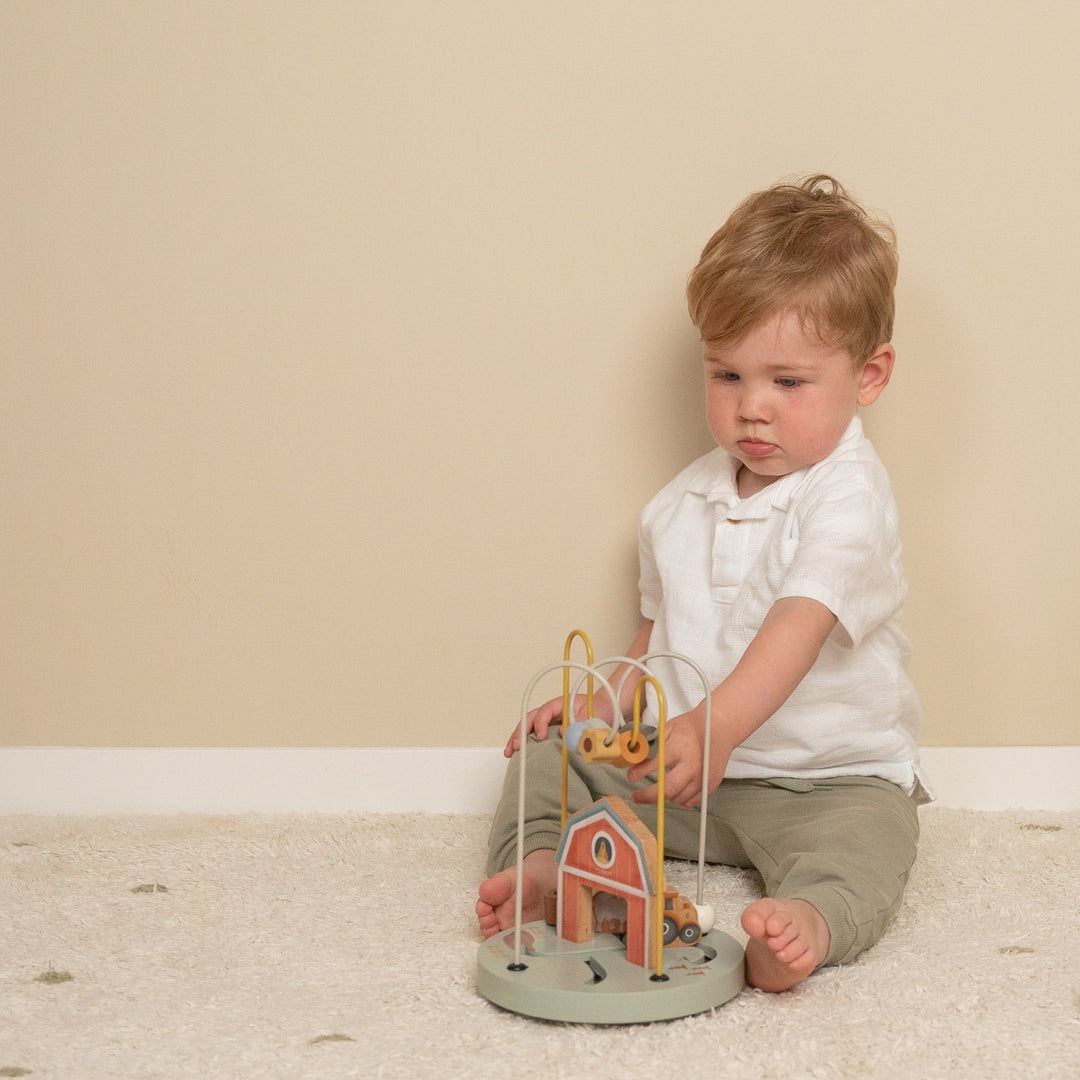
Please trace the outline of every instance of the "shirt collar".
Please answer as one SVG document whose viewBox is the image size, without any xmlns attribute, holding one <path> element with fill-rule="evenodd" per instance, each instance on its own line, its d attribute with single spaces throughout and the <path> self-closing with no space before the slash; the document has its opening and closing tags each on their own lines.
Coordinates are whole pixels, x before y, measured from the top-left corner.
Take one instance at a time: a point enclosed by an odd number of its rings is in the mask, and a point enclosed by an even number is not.
<svg viewBox="0 0 1080 1080">
<path fill-rule="evenodd" d="M 854 416 L 836 447 L 825 459 L 806 469 L 800 470 L 780 478 L 754 495 L 742 500 L 738 495 L 735 478 L 740 463 L 720 447 L 701 458 L 687 482 L 687 491 L 704 496 L 708 502 L 724 506 L 733 520 L 739 520 L 767 516 L 772 509 L 786 510 L 798 486 L 805 477 L 831 459 L 858 444 L 863 438 L 863 428 L 860 417 Z"/>
</svg>

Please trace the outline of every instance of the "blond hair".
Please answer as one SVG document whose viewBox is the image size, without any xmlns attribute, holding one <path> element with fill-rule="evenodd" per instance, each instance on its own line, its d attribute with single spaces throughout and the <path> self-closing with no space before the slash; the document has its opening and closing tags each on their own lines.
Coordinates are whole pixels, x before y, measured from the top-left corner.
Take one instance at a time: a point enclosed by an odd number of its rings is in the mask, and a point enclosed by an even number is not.
<svg viewBox="0 0 1080 1080">
<path fill-rule="evenodd" d="M 757 325 L 781 311 L 793 311 L 822 342 L 846 350 L 857 365 L 864 363 L 880 345 L 891 341 L 898 262 L 894 230 L 886 221 L 872 218 L 835 179 L 821 174 L 781 184 L 747 197 L 708 242 L 688 281 L 687 298 L 691 319 L 705 342 L 723 347 L 737 344 Z"/>
</svg>

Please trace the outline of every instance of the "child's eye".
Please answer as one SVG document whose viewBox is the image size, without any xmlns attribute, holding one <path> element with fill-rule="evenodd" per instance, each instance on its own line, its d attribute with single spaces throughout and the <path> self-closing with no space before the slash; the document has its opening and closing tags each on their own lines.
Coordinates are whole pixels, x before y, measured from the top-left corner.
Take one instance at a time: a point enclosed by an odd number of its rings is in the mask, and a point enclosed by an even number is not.
<svg viewBox="0 0 1080 1080">
<path fill-rule="evenodd" d="M 793 389 L 797 387 L 801 384 L 801 380 L 794 377 L 779 377 L 776 381 L 783 389 Z"/>
<path fill-rule="evenodd" d="M 711 377 L 716 380 L 731 383 L 737 382 L 739 378 L 738 374 L 732 371 L 714 371 Z"/>
</svg>

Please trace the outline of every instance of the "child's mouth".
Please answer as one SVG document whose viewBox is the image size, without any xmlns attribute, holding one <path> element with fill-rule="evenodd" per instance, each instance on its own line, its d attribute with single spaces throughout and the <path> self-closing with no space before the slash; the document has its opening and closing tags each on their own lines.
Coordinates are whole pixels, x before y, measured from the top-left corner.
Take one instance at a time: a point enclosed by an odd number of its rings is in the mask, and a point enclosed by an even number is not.
<svg viewBox="0 0 1080 1080">
<path fill-rule="evenodd" d="M 768 442 L 747 439 L 738 441 L 739 449 L 748 456 L 753 457 L 762 457 L 771 453 L 776 449 L 776 445 Z"/>
</svg>

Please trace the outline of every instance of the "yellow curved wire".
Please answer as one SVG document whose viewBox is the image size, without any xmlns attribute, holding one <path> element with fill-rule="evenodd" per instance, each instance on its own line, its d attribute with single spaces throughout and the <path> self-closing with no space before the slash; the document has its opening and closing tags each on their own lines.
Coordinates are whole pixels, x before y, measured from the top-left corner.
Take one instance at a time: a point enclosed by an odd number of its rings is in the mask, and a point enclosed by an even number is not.
<svg viewBox="0 0 1080 1080">
<path fill-rule="evenodd" d="M 631 738 L 627 744 L 627 749 L 633 752 L 637 750 L 639 744 L 640 726 L 640 710 L 638 706 L 638 698 L 636 690 L 635 692 L 635 704 L 632 727 Z M 656 681 L 650 676 L 646 676 L 653 684 L 663 696 Z"/>
</svg>

